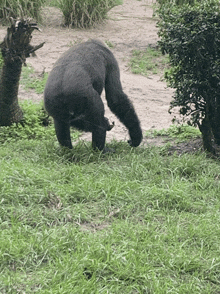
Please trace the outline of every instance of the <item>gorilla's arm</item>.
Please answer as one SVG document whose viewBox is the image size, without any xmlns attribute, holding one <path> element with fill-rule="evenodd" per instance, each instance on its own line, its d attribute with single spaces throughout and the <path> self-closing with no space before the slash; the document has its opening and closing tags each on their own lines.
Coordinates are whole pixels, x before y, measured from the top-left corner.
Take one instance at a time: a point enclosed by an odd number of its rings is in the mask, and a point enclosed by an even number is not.
<svg viewBox="0 0 220 294">
<path fill-rule="evenodd" d="M 120 74 L 117 62 L 113 59 L 113 64 L 107 73 L 106 79 L 105 86 L 106 97 L 108 105 L 111 110 L 119 119 L 126 127 L 129 131 L 130 138 L 129 143 L 132 147 L 138 147 L 142 140 L 142 131 L 140 125 L 140 123 L 134 108 L 131 102 L 128 98 L 126 94 L 123 92 L 120 80 Z"/>
</svg>

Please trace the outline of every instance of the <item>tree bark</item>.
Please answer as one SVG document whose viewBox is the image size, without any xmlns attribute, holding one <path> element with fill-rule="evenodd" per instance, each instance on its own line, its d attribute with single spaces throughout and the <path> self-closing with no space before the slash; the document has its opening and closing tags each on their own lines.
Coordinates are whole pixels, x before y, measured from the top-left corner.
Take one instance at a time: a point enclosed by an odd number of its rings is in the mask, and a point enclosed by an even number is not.
<svg viewBox="0 0 220 294">
<path fill-rule="evenodd" d="M 215 154 L 215 148 L 213 146 L 212 141 L 213 137 L 212 130 L 209 118 L 206 116 L 202 121 L 202 122 L 199 126 L 199 128 L 202 134 L 203 144 L 204 150 L 205 150 L 213 154 Z"/>
<path fill-rule="evenodd" d="M 214 103 L 212 103 L 211 116 L 210 121 L 211 119 L 211 124 L 213 136 L 214 136 L 215 142 L 218 145 L 220 145 L 220 96 L 219 96 L 215 98 Z"/>
<path fill-rule="evenodd" d="M 0 82 L 0 126 L 8 126 L 13 123 L 17 123 L 22 120 L 23 116 L 22 111 L 19 105 L 18 100 L 18 93 L 19 83 L 22 66 L 21 60 L 17 60 L 13 62 L 8 62 L 4 63 L 1 71 Z"/>
</svg>

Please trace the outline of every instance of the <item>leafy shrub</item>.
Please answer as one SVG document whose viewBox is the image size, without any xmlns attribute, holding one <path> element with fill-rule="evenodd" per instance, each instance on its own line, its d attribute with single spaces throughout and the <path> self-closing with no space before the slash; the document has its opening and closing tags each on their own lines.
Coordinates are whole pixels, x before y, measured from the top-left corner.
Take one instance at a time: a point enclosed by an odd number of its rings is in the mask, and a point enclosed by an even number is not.
<svg viewBox="0 0 220 294">
<path fill-rule="evenodd" d="M 60 0 L 59 3 L 59 7 L 61 10 L 64 16 L 65 25 L 69 26 L 71 25 L 74 27 L 83 27 L 83 28 L 91 26 L 98 22 L 99 22 L 106 18 L 107 14 L 108 11 L 113 7 L 119 4 L 119 0 Z"/>
<path fill-rule="evenodd" d="M 41 19 L 40 18 L 40 9 L 43 4 L 46 1 L 44 0 L 1 0 L 0 3 L 0 17 L 3 21 L 4 22 L 8 22 L 10 17 L 16 18 L 21 17 L 31 17 L 37 20 Z"/>
<path fill-rule="evenodd" d="M 24 118 L 22 122 L 18 124 L 14 123 L 13 125 L 0 127 L 0 143 L 3 143 L 7 141 L 12 141 L 20 139 L 40 139 L 47 136 L 50 137 L 55 135 L 53 126 L 52 125 L 52 120 L 48 118 L 48 116 L 43 108 L 43 104 L 34 104 L 28 101 L 24 101 L 24 102 L 20 104 L 24 114 Z"/>
<path fill-rule="evenodd" d="M 198 126 L 203 136 L 203 144 L 205 149 L 215 153 L 212 143 L 213 134 L 216 143 L 220 146 L 220 51 L 220 9 L 219 2 L 211 0 L 198 3 L 193 6 L 187 5 L 178 8 L 175 6 L 161 7 L 159 11 L 160 21 L 158 22 L 160 39 L 159 44 L 164 54 L 168 52 L 172 68 L 166 73 L 165 77 L 171 87 L 175 89 L 174 99 L 171 103 L 171 109 L 179 105 L 181 114 L 189 117 L 188 123 Z"/>
<path fill-rule="evenodd" d="M 52 137 L 56 141 L 55 131 L 52 118 L 48 116 L 48 115 L 43 106 L 43 103 L 36 104 L 31 101 L 23 101 L 20 105 L 24 115 L 24 117 L 21 123 L 15 123 L 10 126 L 0 126 L 0 144 L 22 140 L 40 140 L 42 139 L 51 140 Z M 78 139 L 81 133 L 77 129 L 73 129 L 72 135 L 72 140 Z"/>
</svg>

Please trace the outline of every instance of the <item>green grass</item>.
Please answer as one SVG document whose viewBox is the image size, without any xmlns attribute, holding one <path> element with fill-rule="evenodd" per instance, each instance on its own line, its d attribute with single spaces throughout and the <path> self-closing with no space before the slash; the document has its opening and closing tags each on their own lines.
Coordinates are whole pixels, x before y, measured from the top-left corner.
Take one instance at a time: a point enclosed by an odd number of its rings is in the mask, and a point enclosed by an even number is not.
<svg viewBox="0 0 220 294">
<path fill-rule="evenodd" d="M 15 142 L 25 139 L 34 139 L 41 140 L 42 138 L 46 139 L 50 139 L 51 137 L 55 137 L 55 133 L 52 118 L 48 116 L 43 106 L 43 102 L 39 103 L 40 104 L 35 104 L 27 100 L 21 103 L 20 103 L 24 116 L 22 123 L 15 123 L 10 126 L 0 127 L 0 144 Z M 79 138 L 80 132 L 75 130 L 72 134 L 72 139 L 74 140 Z"/>
<path fill-rule="evenodd" d="M 37 94 L 41 94 L 45 91 L 44 90 L 48 76 L 48 73 L 42 73 L 42 75 L 40 76 L 36 74 L 33 68 L 29 65 L 25 66 L 23 66 L 21 75 L 20 84 L 23 85 L 26 90 L 29 89 L 34 89 Z"/>
<path fill-rule="evenodd" d="M 39 1 L 33 0 L 1 0 L 0 5 L 0 17 L 3 23 L 8 24 L 10 24 L 10 17 L 13 15 L 14 18 L 29 17 L 33 18 L 38 21 L 41 20 L 40 11 L 45 2 L 45 0 L 37 0 Z M 9 9 L 5 10 L 5 8 L 6 7 Z"/>
<path fill-rule="evenodd" d="M 168 57 L 166 54 L 165 56 L 157 49 L 151 48 L 153 47 L 148 47 L 145 51 L 139 50 L 133 50 L 132 55 L 132 56 L 129 62 L 129 66 L 131 69 L 132 73 L 136 74 L 140 74 L 145 76 L 149 76 L 151 74 L 158 74 L 164 71 L 168 66 Z"/>
<path fill-rule="evenodd" d="M 152 137 L 163 136 L 168 137 L 171 139 L 175 139 L 176 142 L 181 142 L 189 140 L 187 139 L 197 138 L 201 137 L 201 133 L 199 129 L 192 126 L 190 126 L 186 124 L 173 124 L 175 125 L 171 125 L 168 129 L 154 130 L 150 130 L 145 133 L 146 136 L 148 137 Z"/>
<path fill-rule="evenodd" d="M 45 6 L 59 7 L 59 0 L 46 0 L 45 2 Z"/>
<path fill-rule="evenodd" d="M 59 148 L 54 135 L 45 134 L 39 138 L 5 141 L 0 148 L 0 266 L 0 293 L 89 293 L 176 293 L 218 293 L 220 289 L 220 251 L 219 247 L 220 231 L 220 163 L 208 158 L 202 153 L 167 156 L 166 151 L 155 147 L 130 148 L 127 143 L 113 142 L 108 147 L 115 147 L 115 153 L 103 155 L 92 150 L 90 144 L 78 142 L 71 151 Z"/>
<path fill-rule="evenodd" d="M 78 27 L 83 28 L 87 28 L 95 25 L 96 24 L 101 22 L 107 18 L 107 14 L 110 9 L 117 5 L 121 4 L 121 0 L 65 0 L 59 0 L 59 7 L 63 14 L 64 18 L 64 22 L 66 26 Z"/>
<path fill-rule="evenodd" d="M 60 3 L 62 3 L 62 1 L 68 2 L 69 1 L 61 0 L 45 0 L 45 4 L 46 6 L 50 6 L 59 7 Z M 121 5 L 123 4 L 123 0 L 116 0 L 114 1 L 116 5 Z"/>
<path fill-rule="evenodd" d="M 110 41 L 106 40 L 105 43 L 110 49 L 112 49 L 116 46 Z"/>
</svg>

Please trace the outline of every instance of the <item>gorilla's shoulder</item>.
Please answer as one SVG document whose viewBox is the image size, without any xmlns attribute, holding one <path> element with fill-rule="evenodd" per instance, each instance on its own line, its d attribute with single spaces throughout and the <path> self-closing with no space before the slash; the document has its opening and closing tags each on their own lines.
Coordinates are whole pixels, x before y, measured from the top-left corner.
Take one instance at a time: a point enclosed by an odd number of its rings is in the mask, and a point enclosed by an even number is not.
<svg viewBox="0 0 220 294">
<path fill-rule="evenodd" d="M 96 39 L 89 39 L 89 40 L 83 43 L 77 44 L 75 48 L 83 49 L 88 48 L 93 49 L 91 48 L 97 49 L 99 48 L 100 49 L 109 51 L 108 47 L 101 41 Z"/>
<path fill-rule="evenodd" d="M 107 48 L 107 46 L 101 41 L 96 39 L 92 39 L 87 41 L 89 43 L 90 43 L 103 47 Z"/>
</svg>

